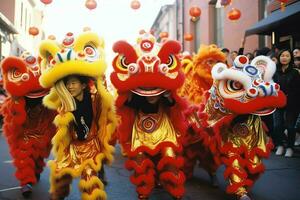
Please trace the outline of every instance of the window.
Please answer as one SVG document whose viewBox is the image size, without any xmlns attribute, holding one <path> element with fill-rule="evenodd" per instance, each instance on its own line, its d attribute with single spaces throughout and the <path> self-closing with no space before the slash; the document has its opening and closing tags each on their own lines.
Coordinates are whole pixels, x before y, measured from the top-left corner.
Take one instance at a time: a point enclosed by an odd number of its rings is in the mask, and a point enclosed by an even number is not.
<svg viewBox="0 0 300 200">
<path fill-rule="evenodd" d="M 224 9 L 217 8 L 213 8 L 215 9 L 214 16 L 215 25 L 214 30 L 214 40 L 217 45 L 221 47 L 224 46 L 223 36 L 224 34 Z"/>
<path fill-rule="evenodd" d="M 25 24 L 24 29 L 26 32 L 27 28 L 27 7 L 25 10 Z"/>
<path fill-rule="evenodd" d="M 195 52 L 197 52 L 200 46 L 201 30 L 200 24 L 201 18 L 199 18 L 195 23 L 195 29 L 194 33 L 195 41 L 194 39 L 195 45 L 194 43 L 195 47 Z"/>
<path fill-rule="evenodd" d="M 20 23 L 20 27 L 22 27 L 23 19 L 23 2 L 21 2 L 21 14 Z"/>
</svg>

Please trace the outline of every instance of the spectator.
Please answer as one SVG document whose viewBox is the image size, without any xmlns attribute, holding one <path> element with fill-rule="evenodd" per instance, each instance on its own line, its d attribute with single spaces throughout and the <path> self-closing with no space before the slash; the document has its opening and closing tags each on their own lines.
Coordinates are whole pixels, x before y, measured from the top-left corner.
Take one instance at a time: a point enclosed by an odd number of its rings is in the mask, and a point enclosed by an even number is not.
<svg viewBox="0 0 300 200">
<path fill-rule="evenodd" d="M 244 49 L 246 38 L 245 36 L 244 36 L 241 41 L 240 47 L 238 51 L 238 55 L 243 55 L 244 53 Z"/>
<path fill-rule="evenodd" d="M 230 56 L 232 62 L 233 64 L 234 59 L 238 56 L 238 52 L 236 51 L 231 51 Z"/>
<path fill-rule="evenodd" d="M 300 57 L 300 47 L 296 47 L 293 51 L 293 56 L 296 57 Z"/>
<path fill-rule="evenodd" d="M 268 56 L 272 59 L 270 60 L 273 60 L 277 66 L 278 62 L 278 61 L 276 52 L 270 52 Z"/>
<path fill-rule="evenodd" d="M 262 55 L 266 56 L 270 53 L 271 49 L 267 47 L 263 47 L 263 48 L 257 50 L 255 57 L 258 56 Z"/>
<path fill-rule="evenodd" d="M 294 56 L 294 60 L 295 70 L 296 68 L 299 72 L 300 70 L 300 55 L 299 55 L 295 57 Z"/>
<path fill-rule="evenodd" d="M 284 129 L 287 128 L 288 134 L 287 143 L 287 147 L 285 157 L 292 157 L 293 153 L 293 147 L 295 140 L 295 126 L 296 120 L 299 114 L 299 110 L 300 90 L 299 91 L 300 85 L 300 76 L 298 72 L 293 67 L 293 57 L 292 53 L 288 50 L 281 50 L 278 55 L 278 61 L 277 70 L 273 78 L 275 82 L 279 84 L 282 91 L 286 94 L 287 98 L 287 105 L 283 108 L 277 109 L 273 115 L 274 123 L 274 141 L 278 148 L 277 147 L 276 155 L 282 155 L 284 152 L 283 141 L 285 136 Z"/>
<path fill-rule="evenodd" d="M 257 55 L 258 49 L 255 49 L 253 52 L 253 56 L 256 57 Z"/>
<path fill-rule="evenodd" d="M 300 114 L 299 114 L 296 122 L 295 129 L 296 129 L 296 133 L 295 146 L 299 146 L 300 144 Z M 300 74 L 300 55 L 297 55 L 297 53 L 295 58 L 294 56 L 294 60 L 295 68 Z M 293 52 L 294 54 L 295 49 Z"/>
<path fill-rule="evenodd" d="M 226 59 L 225 64 L 228 65 L 229 65 L 228 60 L 228 58 L 230 53 L 229 49 L 225 48 L 224 47 L 221 51 L 225 54 Z"/>
<path fill-rule="evenodd" d="M 249 52 L 250 53 L 246 53 L 246 55 L 249 60 L 250 63 L 254 58 L 254 55 L 253 54 Z"/>
</svg>

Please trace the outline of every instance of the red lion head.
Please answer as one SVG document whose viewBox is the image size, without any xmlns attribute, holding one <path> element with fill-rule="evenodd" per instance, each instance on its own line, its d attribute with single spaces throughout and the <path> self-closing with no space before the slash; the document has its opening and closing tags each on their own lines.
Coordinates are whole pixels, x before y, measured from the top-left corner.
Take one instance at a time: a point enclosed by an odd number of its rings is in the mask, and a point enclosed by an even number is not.
<svg viewBox="0 0 300 200">
<path fill-rule="evenodd" d="M 20 97 L 22 96 L 26 96 L 30 98 L 36 98 L 44 96 L 46 91 L 40 86 L 39 82 L 39 78 L 41 74 L 41 70 L 39 64 L 38 59 L 27 52 L 25 52 L 20 57 L 16 57 L 12 56 L 5 58 L 1 64 L 1 68 L 3 76 L 3 81 L 4 87 L 8 93 L 12 96 L 16 96 Z"/>
<path fill-rule="evenodd" d="M 113 49 L 118 55 L 114 58 L 113 63 L 114 71 L 111 75 L 111 80 L 113 84 L 118 90 L 120 92 L 125 92 L 130 91 L 141 96 L 154 96 L 162 93 L 167 90 L 175 91 L 177 89 L 183 84 L 184 76 L 180 69 L 181 65 L 178 57 L 177 56 L 181 49 L 181 45 L 176 41 L 170 40 L 163 43 L 157 43 L 151 34 L 146 33 L 137 39 L 137 44 L 133 46 L 125 41 L 119 41 L 114 44 Z"/>
</svg>

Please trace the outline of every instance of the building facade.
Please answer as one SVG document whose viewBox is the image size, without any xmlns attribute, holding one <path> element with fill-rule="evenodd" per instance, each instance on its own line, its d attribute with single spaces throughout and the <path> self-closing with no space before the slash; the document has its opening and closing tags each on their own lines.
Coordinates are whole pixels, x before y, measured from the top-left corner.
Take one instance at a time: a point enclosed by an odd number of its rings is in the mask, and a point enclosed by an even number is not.
<svg viewBox="0 0 300 200">
<path fill-rule="evenodd" d="M 300 0 L 288 0 L 283 8 L 278 0 L 273 0 L 268 2 L 265 12 L 268 14 L 263 19 L 257 22 L 253 25 L 246 31 L 246 35 L 261 35 L 265 37 L 271 38 L 271 45 L 273 49 L 277 48 L 278 49 L 292 49 L 300 46 L 300 27 L 298 26 L 300 17 Z"/>
<path fill-rule="evenodd" d="M 241 44 L 241 40 L 245 37 L 245 32 L 248 28 L 267 15 L 267 6 L 270 0 L 232 0 L 231 4 L 225 7 L 217 8 L 216 7 L 217 0 L 209 0 L 205 1 L 193 0 L 175 0 L 174 4 L 176 21 L 175 29 L 171 34 L 169 31 L 169 35 L 176 35 L 177 40 L 181 41 L 184 51 L 196 52 L 201 44 L 216 44 L 221 48 L 225 47 L 231 50 L 238 50 Z M 245 53 L 253 51 L 258 48 L 270 45 L 270 39 L 265 36 L 251 35 L 246 38 L 245 45 Z M 232 8 L 238 8 L 241 12 L 241 16 L 239 20 L 231 21 L 228 19 L 227 14 Z M 189 11 L 192 6 L 198 6 L 201 10 L 201 16 L 196 20 L 192 20 Z M 153 24 L 152 28 L 158 32 L 154 34 L 159 35 L 158 31 L 164 29 L 163 26 L 157 18 Z M 187 41 L 183 38 L 186 33 L 193 34 L 193 41 Z"/>
<path fill-rule="evenodd" d="M 45 37 L 43 31 L 41 31 L 41 27 L 43 18 L 43 13 L 36 8 L 39 1 L 37 0 L 0 0 L 0 10 L 1 24 L 0 22 L 1 30 L 1 45 L 0 52 L 1 58 L 5 57 L 9 55 L 14 55 L 18 56 L 25 50 L 29 51 L 33 53 L 38 53 L 36 48 L 39 42 Z M 39 28 L 40 32 L 37 36 L 33 36 L 29 34 L 29 28 L 33 26 Z"/>
</svg>

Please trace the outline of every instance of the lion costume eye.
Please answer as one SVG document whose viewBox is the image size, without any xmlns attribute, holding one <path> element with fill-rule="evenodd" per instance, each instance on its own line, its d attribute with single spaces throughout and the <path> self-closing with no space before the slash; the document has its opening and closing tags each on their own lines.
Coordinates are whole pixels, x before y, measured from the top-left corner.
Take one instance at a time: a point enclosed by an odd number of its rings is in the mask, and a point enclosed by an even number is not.
<svg viewBox="0 0 300 200">
<path fill-rule="evenodd" d="M 118 69 L 124 72 L 127 72 L 128 71 L 129 63 L 127 63 L 126 58 L 125 56 L 121 55 L 119 55 L 117 59 L 116 65 Z"/>
<path fill-rule="evenodd" d="M 240 82 L 232 80 L 228 80 L 227 83 L 227 87 L 228 91 L 232 92 L 236 92 L 242 90 L 243 90 L 243 86 Z"/>
<path fill-rule="evenodd" d="M 18 82 L 22 80 L 23 81 L 27 81 L 29 79 L 29 75 L 27 73 L 23 73 L 18 70 L 18 69 L 15 68 L 8 71 L 8 80 L 11 82 Z"/>
<path fill-rule="evenodd" d="M 99 59 L 99 53 L 97 49 L 91 45 L 86 45 L 84 48 L 84 52 L 86 56 L 86 60 L 92 62 L 98 59 Z"/>
<path fill-rule="evenodd" d="M 167 63 L 166 63 L 169 69 L 169 71 L 170 71 L 176 68 L 177 64 L 177 61 L 174 55 L 170 55 L 168 59 Z"/>
</svg>

